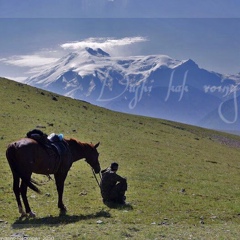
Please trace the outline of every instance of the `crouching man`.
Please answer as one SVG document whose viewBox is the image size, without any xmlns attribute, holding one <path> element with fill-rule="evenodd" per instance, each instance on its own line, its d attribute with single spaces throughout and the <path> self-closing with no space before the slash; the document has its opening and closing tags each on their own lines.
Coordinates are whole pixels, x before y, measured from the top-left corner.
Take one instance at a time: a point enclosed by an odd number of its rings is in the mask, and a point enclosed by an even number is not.
<svg viewBox="0 0 240 240">
<path fill-rule="evenodd" d="M 120 204 L 125 204 L 126 196 L 125 198 L 125 193 L 127 190 L 127 179 L 120 176 L 116 173 L 118 169 L 118 163 L 114 162 L 115 163 L 112 163 L 110 167 L 102 171 L 101 170 L 102 175 L 101 184 L 100 182 L 101 193 L 103 200 L 104 203 L 110 202 Z"/>
</svg>

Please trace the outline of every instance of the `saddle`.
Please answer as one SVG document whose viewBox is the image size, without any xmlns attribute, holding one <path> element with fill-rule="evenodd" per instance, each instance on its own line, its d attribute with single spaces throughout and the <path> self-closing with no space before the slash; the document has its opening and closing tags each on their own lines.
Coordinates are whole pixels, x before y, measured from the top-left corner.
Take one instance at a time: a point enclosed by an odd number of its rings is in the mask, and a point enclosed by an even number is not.
<svg viewBox="0 0 240 240">
<path fill-rule="evenodd" d="M 64 155 L 69 152 L 67 151 L 69 150 L 66 143 L 63 138 L 63 135 L 61 134 L 58 135 L 54 133 L 50 134 L 47 138 L 49 141 L 52 148 L 55 148 L 56 151 L 59 155 L 60 156 Z"/>
<path fill-rule="evenodd" d="M 50 157 L 55 157 L 57 154 L 58 159 L 58 163 L 57 163 L 55 168 L 55 172 L 57 171 L 64 157 L 69 157 L 70 153 L 70 151 L 68 147 L 68 144 L 64 141 L 63 134 L 57 134 L 53 133 L 49 135 L 48 135 L 44 133 L 40 130 L 36 129 L 33 130 L 28 132 L 26 136 L 29 138 L 33 139 L 43 146 L 46 150 L 48 153 Z"/>
</svg>

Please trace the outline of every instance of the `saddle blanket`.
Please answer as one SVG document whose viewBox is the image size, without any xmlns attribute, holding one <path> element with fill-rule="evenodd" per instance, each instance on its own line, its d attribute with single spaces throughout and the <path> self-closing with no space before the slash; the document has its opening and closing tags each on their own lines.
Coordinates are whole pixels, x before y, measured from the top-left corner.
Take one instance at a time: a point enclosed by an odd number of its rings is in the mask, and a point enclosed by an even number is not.
<svg viewBox="0 0 240 240">
<path fill-rule="evenodd" d="M 57 134 L 53 133 L 48 136 L 48 135 L 44 133 L 41 130 L 35 129 L 27 133 L 27 137 L 35 140 L 45 148 L 51 158 L 56 158 L 56 153 L 58 157 L 58 160 L 55 168 L 55 172 L 57 171 L 61 163 L 63 158 L 65 157 L 69 158 L 70 152 L 70 151 L 66 142 L 64 141 L 63 134 Z"/>
</svg>

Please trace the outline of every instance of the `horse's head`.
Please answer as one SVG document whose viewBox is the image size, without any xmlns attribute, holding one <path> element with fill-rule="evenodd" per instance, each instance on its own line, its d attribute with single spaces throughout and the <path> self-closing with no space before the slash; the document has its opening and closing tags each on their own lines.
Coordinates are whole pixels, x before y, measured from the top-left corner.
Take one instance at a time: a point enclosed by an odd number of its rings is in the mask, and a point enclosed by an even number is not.
<svg viewBox="0 0 240 240">
<path fill-rule="evenodd" d="M 95 145 L 91 144 L 87 145 L 89 146 L 89 149 L 86 155 L 86 162 L 94 169 L 95 173 L 99 173 L 101 169 L 100 166 L 100 164 L 98 158 L 99 154 L 97 150 L 98 145 L 99 147 L 100 142 Z"/>
<path fill-rule="evenodd" d="M 72 154 L 72 156 L 73 162 L 74 162 L 80 159 L 85 158 L 87 163 L 94 169 L 95 173 L 99 173 L 101 169 L 100 170 L 100 166 L 98 158 L 99 154 L 97 150 L 97 146 L 98 147 L 100 143 L 97 143 L 96 145 L 88 143 L 83 143 L 75 139 L 72 139 L 72 138 L 68 140 L 66 138 L 65 141 L 67 142 Z"/>
</svg>

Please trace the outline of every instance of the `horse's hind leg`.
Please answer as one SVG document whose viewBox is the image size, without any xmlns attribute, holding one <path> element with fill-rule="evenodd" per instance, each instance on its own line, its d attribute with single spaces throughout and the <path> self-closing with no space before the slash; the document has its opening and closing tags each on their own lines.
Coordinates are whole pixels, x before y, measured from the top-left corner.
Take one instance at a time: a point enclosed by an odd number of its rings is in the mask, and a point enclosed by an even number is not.
<svg viewBox="0 0 240 240">
<path fill-rule="evenodd" d="M 20 197 L 20 190 L 19 186 L 20 182 L 20 178 L 16 175 L 14 173 L 13 178 L 13 191 L 15 195 L 18 206 L 19 212 L 21 215 L 21 217 L 25 216 L 26 214 L 23 209 Z"/>
<path fill-rule="evenodd" d="M 27 215 L 28 213 L 30 217 L 35 217 L 36 215 L 35 213 L 31 211 L 28 201 L 27 196 L 27 186 L 22 180 L 20 188 L 21 194 L 24 204 L 26 211 Z"/>
</svg>

